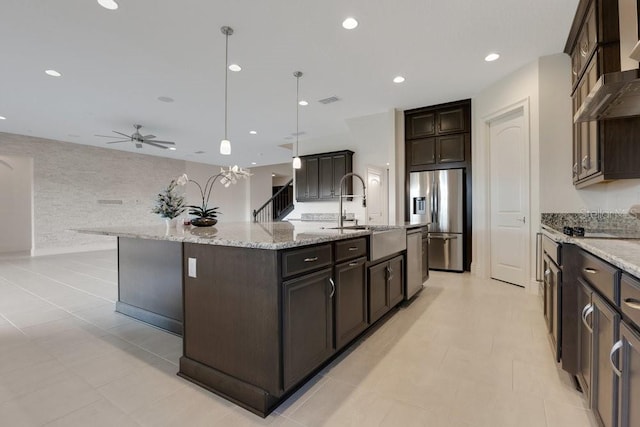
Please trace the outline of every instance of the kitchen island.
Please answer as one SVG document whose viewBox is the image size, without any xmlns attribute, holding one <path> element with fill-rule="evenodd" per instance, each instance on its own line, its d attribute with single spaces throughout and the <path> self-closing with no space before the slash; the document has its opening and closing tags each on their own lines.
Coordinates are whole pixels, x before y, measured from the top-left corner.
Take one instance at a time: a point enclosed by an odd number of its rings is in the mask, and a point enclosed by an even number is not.
<svg viewBox="0 0 640 427">
<path fill-rule="evenodd" d="M 227 223 L 215 228 L 185 228 L 143 227 L 108 229 L 85 229 L 80 232 L 118 236 L 119 254 L 119 293 L 118 310 L 162 326 L 168 317 L 183 335 L 183 355 L 180 361 L 180 375 L 262 416 L 266 416 L 282 401 L 377 320 L 382 318 L 403 300 L 405 292 L 405 263 L 406 229 L 425 225 L 407 224 L 361 229 L 331 229 L 316 223 Z M 183 306 L 178 315 L 162 312 L 157 307 L 177 306 L 171 296 Z M 169 269 L 180 272 L 179 284 Z M 135 302 L 122 299 L 135 294 Z M 373 244 L 381 237 L 383 244 Z M 158 283 L 162 291 L 153 290 Z"/>
</svg>

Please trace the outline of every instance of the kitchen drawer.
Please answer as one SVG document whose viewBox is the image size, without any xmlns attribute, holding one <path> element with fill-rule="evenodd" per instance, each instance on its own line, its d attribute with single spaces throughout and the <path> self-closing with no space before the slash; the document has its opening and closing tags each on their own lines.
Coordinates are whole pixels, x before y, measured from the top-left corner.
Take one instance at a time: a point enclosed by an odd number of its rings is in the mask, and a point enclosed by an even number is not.
<svg viewBox="0 0 640 427">
<path fill-rule="evenodd" d="M 561 245 L 545 235 L 543 235 L 543 239 L 542 244 L 544 253 L 546 253 L 556 265 L 561 266 Z"/>
<path fill-rule="evenodd" d="M 613 304 L 618 304 L 619 286 L 619 279 L 620 271 L 607 263 L 589 254 L 584 251 L 580 251 L 579 273 L 582 278 L 587 281 L 590 285 L 596 289 Z"/>
<path fill-rule="evenodd" d="M 332 244 L 325 244 L 319 246 L 307 247 L 283 252 L 282 257 L 282 273 L 283 277 L 290 277 L 298 274 L 315 270 L 324 267 L 332 265 Z"/>
<path fill-rule="evenodd" d="M 347 260 L 359 257 L 366 256 L 367 252 L 367 237 L 359 238 L 336 242 L 335 244 L 336 258 L 336 263 Z"/>
<path fill-rule="evenodd" d="M 620 306 L 623 313 L 634 322 L 636 327 L 640 329 L 640 281 L 626 274 L 622 275 L 620 290 Z"/>
</svg>

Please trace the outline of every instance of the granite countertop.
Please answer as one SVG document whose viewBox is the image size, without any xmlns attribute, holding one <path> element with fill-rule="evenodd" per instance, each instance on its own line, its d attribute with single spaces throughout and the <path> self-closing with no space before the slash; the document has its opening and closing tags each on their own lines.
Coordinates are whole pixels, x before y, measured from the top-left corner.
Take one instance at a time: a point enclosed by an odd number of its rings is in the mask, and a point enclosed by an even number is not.
<svg viewBox="0 0 640 427">
<path fill-rule="evenodd" d="M 557 242 L 564 243 L 570 243 L 576 245 L 631 274 L 640 277 L 640 240 L 636 239 L 613 239 L 609 238 L 605 239 L 576 237 L 568 236 L 553 228 L 547 225 L 542 225 L 542 233 Z"/>
<path fill-rule="evenodd" d="M 138 226 L 86 228 L 72 230 L 80 233 L 135 238 L 240 247 L 277 250 L 370 235 L 373 231 L 402 228 L 406 229 L 425 226 L 425 223 L 415 223 L 405 222 L 381 226 L 372 226 L 364 230 L 335 229 L 336 223 L 300 222 L 285 222 L 259 223 L 249 222 L 219 223 L 213 227 L 206 227 L 180 226 L 168 229 L 165 225 L 149 226 Z"/>
</svg>

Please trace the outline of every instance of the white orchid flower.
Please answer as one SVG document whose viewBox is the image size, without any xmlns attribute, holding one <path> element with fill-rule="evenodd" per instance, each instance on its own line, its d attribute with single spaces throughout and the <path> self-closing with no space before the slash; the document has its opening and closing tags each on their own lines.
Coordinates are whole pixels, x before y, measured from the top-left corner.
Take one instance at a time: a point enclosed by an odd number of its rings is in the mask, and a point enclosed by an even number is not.
<svg viewBox="0 0 640 427">
<path fill-rule="evenodd" d="M 185 173 L 178 177 L 176 181 L 177 185 L 183 186 L 187 184 L 189 180 L 189 179 L 186 173 Z"/>
</svg>

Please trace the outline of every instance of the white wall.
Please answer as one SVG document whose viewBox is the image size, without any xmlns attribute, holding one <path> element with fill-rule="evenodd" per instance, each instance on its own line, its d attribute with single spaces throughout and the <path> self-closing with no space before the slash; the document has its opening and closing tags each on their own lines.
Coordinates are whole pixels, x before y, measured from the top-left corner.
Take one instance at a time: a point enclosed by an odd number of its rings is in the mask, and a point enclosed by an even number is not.
<svg viewBox="0 0 640 427">
<path fill-rule="evenodd" d="M 299 143 L 299 154 L 304 155 L 343 150 L 347 149 L 354 151 L 353 162 L 353 172 L 362 176 L 366 181 L 366 169 L 368 165 L 377 166 L 383 169 L 389 169 L 389 198 L 390 202 L 389 217 L 390 222 L 395 221 L 396 180 L 395 175 L 396 154 L 395 141 L 395 110 L 389 110 L 387 112 L 350 119 L 346 121 L 349 132 L 341 135 L 335 135 L 327 138 L 306 140 Z M 295 202 L 295 209 L 288 218 L 300 218 L 301 213 L 338 213 L 338 204 L 336 200 L 327 202 Z M 366 210 L 362 206 L 361 198 L 355 198 L 352 202 L 344 201 L 343 207 L 347 212 L 355 214 L 355 218 L 366 224 Z M 354 194 L 362 194 L 362 185 L 356 177 L 354 183 Z"/>
<path fill-rule="evenodd" d="M 538 88 L 538 61 L 534 61 L 518 70 L 500 81 L 482 91 L 472 99 L 472 120 L 473 124 L 472 151 L 473 173 L 472 180 L 473 196 L 472 272 L 480 277 L 487 277 L 490 273 L 489 260 L 489 221 L 488 212 L 489 208 L 488 187 L 489 165 L 486 121 L 487 117 L 497 112 L 524 100 L 528 102 L 530 115 L 529 119 L 530 137 L 530 163 L 531 177 L 530 200 L 531 212 L 529 226 L 531 230 L 537 230 L 539 226 L 539 188 L 538 184 L 539 176 L 539 130 L 540 126 Z M 535 239 L 531 239 L 533 247 L 530 252 L 533 261 L 530 265 L 535 265 Z"/>
<path fill-rule="evenodd" d="M 33 159 L 26 157 L 0 156 L 0 237 L 0 253 L 30 252 L 32 248 L 32 225 Z"/>
</svg>

